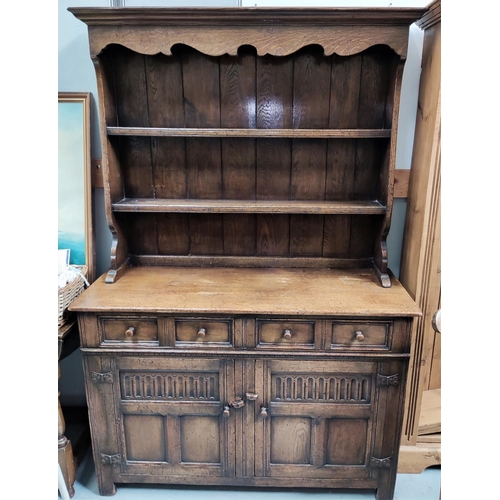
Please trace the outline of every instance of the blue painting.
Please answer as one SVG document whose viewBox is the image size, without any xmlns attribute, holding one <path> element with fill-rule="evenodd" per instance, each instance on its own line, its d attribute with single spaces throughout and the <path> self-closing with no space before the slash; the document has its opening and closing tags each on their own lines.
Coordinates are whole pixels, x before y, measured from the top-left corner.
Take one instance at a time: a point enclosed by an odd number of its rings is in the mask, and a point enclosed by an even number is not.
<svg viewBox="0 0 500 500">
<path fill-rule="evenodd" d="M 87 179 L 86 170 L 87 166 L 85 110 L 85 104 L 83 100 L 77 101 L 63 100 L 59 99 L 58 112 L 58 217 L 58 249 L 70 249 L 70 264 L 87 265 L 87 256 L 86 185 Z"/>
</svg>

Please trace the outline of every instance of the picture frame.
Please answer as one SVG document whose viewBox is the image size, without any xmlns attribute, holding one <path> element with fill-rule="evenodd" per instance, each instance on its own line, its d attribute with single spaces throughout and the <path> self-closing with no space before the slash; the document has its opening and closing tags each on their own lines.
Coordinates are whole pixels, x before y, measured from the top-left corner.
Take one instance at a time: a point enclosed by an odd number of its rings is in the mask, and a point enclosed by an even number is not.
<svg viewBox="0 0 500 500">
<path fill-rule="evenodd" d="M 87 281 L 92 282 L 94 278 L 95 266 L 95 250 L 92 219 L 91 157 L 90 126 L 90 104 L 91 94 L 86 92 L 58 92 L 58 249 L 70 249 L 70 265 L 87 265 Z"/>
</svg>

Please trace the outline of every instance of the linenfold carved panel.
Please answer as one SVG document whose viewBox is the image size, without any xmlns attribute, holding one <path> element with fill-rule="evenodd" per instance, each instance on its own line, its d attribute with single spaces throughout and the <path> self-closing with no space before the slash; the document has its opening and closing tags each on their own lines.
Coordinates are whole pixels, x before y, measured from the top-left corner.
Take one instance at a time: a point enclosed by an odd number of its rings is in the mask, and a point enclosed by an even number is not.
<svg viewBox="0 0 500 500">
<path fill-rule="evenodd" d="M 122 399 L 127 400 L 184 400 L 207 401 L 219 401 L 219 377 L 218 373 L 186 373 L 164 372 L 145 373 L 137 372 L 122 372 L 120 376 L 120 386 Z"/>
<path fill-rule="evenodd" d="M 342 402 L 370 403 L 371 385 L 371 377 L 367 376 L 337 375 L 311 376 L 303 375 L 272 375 L 272 400 L 281 402 L 285 401 L 289 402 L 294 401 L 300 402 L 309 401 Z"/>
</svg>

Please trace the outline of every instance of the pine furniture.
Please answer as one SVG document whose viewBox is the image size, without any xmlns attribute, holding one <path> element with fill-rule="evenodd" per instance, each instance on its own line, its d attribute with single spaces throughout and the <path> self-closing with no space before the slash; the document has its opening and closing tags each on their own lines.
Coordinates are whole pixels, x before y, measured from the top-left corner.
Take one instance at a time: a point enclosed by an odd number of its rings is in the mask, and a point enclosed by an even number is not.
<svg viewBox="0 0 500 500">
<path fill-rule="evenodd" d="M 410 24 L 422 15 L 423 9 L 227 9 L 69 8 L 74 15 L 88 25 L 90 50 L 97 74 L 107 219 L 113 236 L 110 269 L 70 306 L 78 313 L 95 462 L 100 494 L 111 495 L 119 483 L 142 483 L 375 489 L 378 500 L 392 499 L 396 476 L 412 320 L 421 312 L 387 267 L 387 236 L 390 226 L 400 90 Z"/>
<path fill-rule="evenodd" d="M 415 320 L 412 327 L 412 356 L 410 360 L 400 456 L 399 471 L 405 473 L 421 473 L 426 467 L 441 464 L 441 435 L 437 434 L 432 436 L 419 434 L 420 422 L 425 416 L 422 403 L 426 397 L 430 397 L 441 387 L 441 335 L 436 332 L 433 326 L 433 317 L 441 306 L 441 213 L 440 209 L 441 169 L 441 0 L 435 0 L 428 6 L 428 10 L 416 24 L 424 31 L 424 42 L 416 124 L 401 265 L 400 280 L 422 311 L 422 316 Z"/>
</svg>

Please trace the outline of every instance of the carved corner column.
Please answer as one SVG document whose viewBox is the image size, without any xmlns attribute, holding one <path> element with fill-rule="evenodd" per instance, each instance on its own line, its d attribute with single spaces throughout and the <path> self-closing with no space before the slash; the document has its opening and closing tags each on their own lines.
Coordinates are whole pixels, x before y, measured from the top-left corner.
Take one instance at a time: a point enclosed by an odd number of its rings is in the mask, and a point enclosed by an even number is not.
<svg viewBox="0 0 500 500">
<path fill-rule="evenodd" d="M 440 306 L 441 280 L 440 276 L 441 246 L 440 198 L 441 180 L 441 114 L 440 110 L 441 84 L 441 29 L 440 0 L 431 4 L 428 12 L 417 24 L 425 31 L 420 85 L 415 133 L 401 265 L 400 280 L 422 310 L 423 315 L 414 321 L 412 332 L 411 358 L 409 368 L 399 467 L 398 471 L 406 473 L 422 472 L 428 466 L 440 464 L 440 442 L 435 446 L 423 446 L 417 442 L 422 396 L 423 391 L 428 389 L 436 333 L 432 326 L 432 318 Z"/>
</svg>

